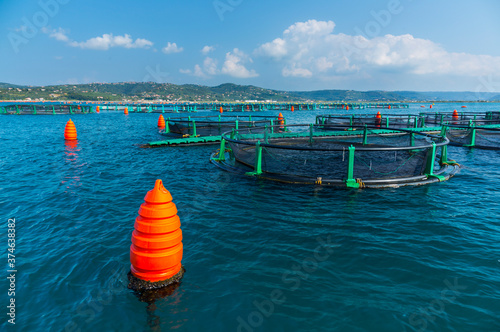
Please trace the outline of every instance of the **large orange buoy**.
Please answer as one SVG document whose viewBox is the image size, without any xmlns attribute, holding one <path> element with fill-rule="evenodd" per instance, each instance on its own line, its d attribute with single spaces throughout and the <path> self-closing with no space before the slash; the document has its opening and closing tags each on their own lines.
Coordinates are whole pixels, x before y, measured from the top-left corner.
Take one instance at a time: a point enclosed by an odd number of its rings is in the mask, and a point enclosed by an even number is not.
<svg viewBox="0 0 500 332">
<path fill-rule="evenodd" d="M 381 120 L 381 114 L 379 110 L 376 115 L 376 118 L 380 118 Z"/>
<path fill-rule="evenodd" d="M 453 111 L 452 118 L 454 119 L 458 119 L 459 117 L 459 115 L 456 109 Z"/>
<path fill-rule="evenodd" d="M 128 109 L 129 108 L 125 107 L 124 112 L 124 114 L 128 115 L 129 114 Z"/>
<path fill-rule="evenodd" d="M 77 138 L 77 133 L 76 128 L 72 120 L 70 119 L 66 124 L 64 134 L 65 140 L 76 140 Z"/>
<path fill-rule="evenodd" d="M 223 108 L 224 107 L 220 106 L 219 111 L 219 113 L 223 113 Z"/>
<path fill-rule="evenodd" d="M 158 121 L 158 127 L 161 128 L 165 128 L 166 125 L 165 120 L 163 116 L 163 115 L 160 114 Z"/>
<path fill-rule="evenodd" d="M 100 107 L 98 106 L 96 106 L 96 113 L 99 113 L 100 111 Z"/>
<path fill-rule="evenodd" d="M 154 188 L 147 193 L 139 210 L 139 216 L 136 218 L 132 235 L 132 244 L 130 248 L 131 276 L 129 275 L 130 282 L 129 287 L 135 289 L 151 289 L 164 287 L 179 281 L 185 273 L 181 263 L 183 254 L 182 233 L 176 207 L 172 200 L 172 196 L 163 185 L 159 178 L 155 183 Z"/>
</svg>

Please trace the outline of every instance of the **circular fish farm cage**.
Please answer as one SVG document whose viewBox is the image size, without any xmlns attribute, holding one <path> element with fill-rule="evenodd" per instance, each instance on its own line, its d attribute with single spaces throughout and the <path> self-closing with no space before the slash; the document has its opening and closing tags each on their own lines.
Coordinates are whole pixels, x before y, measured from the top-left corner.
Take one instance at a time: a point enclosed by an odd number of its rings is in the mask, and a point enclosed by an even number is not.
<svg viewBox="0 0 500 332">
<path fill-rule="evenodd" d="M 448 113 L 431 113 L 427 112 L 419 114 L 421 123 L 420 127 L 432 125 L 439 125 L 439 126 L 447 124 L 464 124 L 468 123 L 472 121 L 477 125 L 496 124 L 500 124 L 500 112 L 488 112 L 484 113 L 470 112 L 459 112 L 455 111 Z"/>
<path fill-rule="evenodd" d="M 479 148 L 479 149 L 496 150 L 500 150 L 500 122 L 495 119 L 491 120 L 470 120 L 463 123 L 457 123 L 453 122 L 447 125 L 444 125 L 444 129 L 446 136 L 450 141 L 450 145 Z"/>
<path fill-rule="evenodd" d="M 382 129 L 370 126 L 331 126 L 327 132 L 323 125 L 308 125 L 272 126 L 256 132 L 252 127 L 223 133 L 220 149 L 212 154 L 211 159 L 212 163 L 225 170 L 271 180 L 288 183 L 310 184 L 357 188 L 363 187 L 372 188 L 395 187 L 410 185 L 419 185 L 447 180 L 459 170 L 458 164 L 447 159 L 447 147 L 449 140 L 444 136 L 427 134 L 419 132 L 394 128 Z"/>
<path fill-rule="evenodd" d="M 274 116 L 227 116 L 218 115 L 214 116 L 194 116 L 170 118 L 165 119 L 166 125 L 164 130 L 160 131 L 160 134 L 172 137 L 186 137 L 209 136 L 219 136 L 228 131 L 235 129 L 252 128 L 262 130 L 267 126 L 272 126 L 278 123 L 278 118 Z"/>
<path fill-rule="evenodd" d="M 382 114 L 379 112 L 376 114 L 358 114 L 348 115 L 342 114 L 320 115 L 316 116 L 316 125 L 323 125 L 326 130 L 332 125 L 357 126 L 367 125 L 379 128 L 417 128 L 420 122 L 419 123 L 420 116 L 416 115 L 400 114 Z"/>
</svg>

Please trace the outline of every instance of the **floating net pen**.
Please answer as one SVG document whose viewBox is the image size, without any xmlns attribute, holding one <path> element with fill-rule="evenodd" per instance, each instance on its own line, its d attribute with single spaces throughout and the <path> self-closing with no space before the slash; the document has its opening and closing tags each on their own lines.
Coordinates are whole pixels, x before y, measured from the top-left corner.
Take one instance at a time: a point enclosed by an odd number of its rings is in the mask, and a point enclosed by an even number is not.
<svg viewBox="0 0 500 332">
<path fill-rule="evenodd" d="M 471 120 L 463 122 L 452 122 L 443 127 L 447 137 L 452 145 L 492 150 L 500 150 L 500 127 L 499 120 L 494 119 L 486 120 L 480 119 L 482 120 Z"/>
<path fill-rule="evenodd" d="M 471 119 L 476 125 L 487 124 L 500 124 L 500 112 L 485 112 L 481 113 L 477 112 L 459 112 L 455 111 L 447 113 L 438 113 L 440 112 L 432 113 L 427 112 L 419 114 L 420 120 L 419 127 L 440 125 L 451 124 L 459 124 L 468 123 Z"/>
<path fill-rule="evenodd" d="M 233 130 L 223 134 L 220 149 L 212 154 L 211 159 L 212 163 L 225 170 L 282 182 L 293 183 L 327 185 L 352 188 L 369 187 L 375 188 L 425 184 L 447 180 L 458 171 L 458 165 L 447 159 L 447 146 L 449 141 L 445 136 L 435 135 L 393 128 L 381 129 L 370 126 L 361 126 L 351 130 L 352 126 L 335 126 L 325 130 L 323 125 L 305 125 L 271 126 L 257 132 L 252 128 Z"/>
<path fill-rule="evenodd" d="M 343 115 L 339 114 L 323 115 L 318 115 L 316 118 L 316 125 L 323 125 L 327 130 L 330 125 L 359 126 L 366 125 L 381 128 L 417 128 L 420 122 L 418 115 L 398 114 L 382 114 L 379 112 L 376 114 L 361 114 Z"/>
<path fill-rule="evenodd" d="M 188 117 L 168 118 L 165 120 L 166 124 L 165 130 L 159 132 L 160 134 L 175 137 L 186 137 L 209 136 L 219 136 L 228 131 L 233 129 L 252 128 L 259 128 L 263 130 L 265 126 L 272 126 L 277 123 L 277 117 L 273 116 L 225 116 L 220 115 L 216 116 L 204 116 Z"/>
</svg>

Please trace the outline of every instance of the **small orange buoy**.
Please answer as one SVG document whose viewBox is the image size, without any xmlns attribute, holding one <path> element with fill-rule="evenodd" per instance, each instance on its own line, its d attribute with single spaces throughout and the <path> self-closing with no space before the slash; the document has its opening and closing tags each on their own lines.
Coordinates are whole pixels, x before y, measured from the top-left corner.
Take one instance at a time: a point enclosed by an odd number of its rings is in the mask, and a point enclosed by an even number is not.
<svg viewBox="0 0 500 332">
<path fill-rule="evenodd" d="M 433 105 L 431 103 L 430 108 L 433 108 Z"/>
<path fill-rule="evenodd" d="M 96 113 L 99 113 L 100 111 L 100 107 L 98 106 L 96 106 Z"/>
<path fill-rule="evenodd" d="M 294 112 L 294 106 L 292 104 L 291 108 L 291 112 Z"/>
<path fill-rule="evenodd" d="M 136 290 L 160 288 L 178 282 L 185 273 L 181 263 L 183 254 L 182 233 L 176 207 L 172 200 L 171 194 L 164 188 L 162 181 L 157 179 L 154 188 L 147 193 L 139 210 L 139 215 L 135 221 L 130 250 L 131 274 L 129 274 L 129 287 Z"/>
<path fill-rule="evenodd" d="M 388 105 L 388 109 L 391 109 L 393 107 L 390 105 Z"/>
<path fill-rule="evenodd" d="M 375 123 L 376 127 L 380 128 L 381 124 L 381 115 L 380 111 L 378 111 L 375 117 Z"/>
<path fill-rule="evenodd" d="M 220 113 L 222 114 L 223 112 L 223 107 L 221 106 L 220 105 L 219 112 Z"/>
<path fill-rule="evenodd" d="M 281 126 L 285 125 L 284 124 L 284 118 L 281 112 L 280 112 L 278 116 L 278 124 Z"/>
<path fill-rule="evenodd" d="M 128 109 L 129 108 L 125 107 L 124 112 L 124 114 L 128 115 L 129 114 Z"/>
<path fill-rule="evenodd" d="M 349 105 L 346 105 L 345 108 L 347 110 L 349 110 Z"/>
<path fill-rule="evenodd" d="M 461 106 L 461 108 L 467 108 L 467 106 Z"/>
<path fill-rule="evenodd" d="M 77 133 L 76 128 L 72 120 L 70 119 L 66 124 L 64 134 L 65 140 L 76 140 L 77 138 Z"/>
<path fill-rule="evenodd" d="M 158 127 L 161 128 L 165 128 L 166 125 L 165 120 L 163 116 L 163 115 L 160 114 L 158 121 Z"/>
</svg>

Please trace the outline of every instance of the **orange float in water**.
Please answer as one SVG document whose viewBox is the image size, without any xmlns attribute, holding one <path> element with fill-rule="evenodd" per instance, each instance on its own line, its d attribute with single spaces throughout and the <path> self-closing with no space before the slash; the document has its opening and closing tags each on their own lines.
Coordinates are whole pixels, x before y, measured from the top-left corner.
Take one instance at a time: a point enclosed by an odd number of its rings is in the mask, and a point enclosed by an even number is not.
<svg viewBox="0 0 500 332">
<path fill-rule="evenodd" d="M 294 112 L 294 106 L 292 104 L 291 108 L 291 112 Z"/>
<path fill-rule="evenodd" d="M 349 105 L 346 105 L 345 108 L 347 110 L 349 110 Z"/>
<path fill-rule="evenodd" d="M 76 140 L 77 138 L 77 133 L 76 128 L 72 120 L 70 119 L 66 124 L 64 134 L 65 140 Z"/>
<path fill-rule="evenodd" d="M 223 108 L 224 107 L 220 106 L 219 113 L 223 113 Z"/>
<path fill-rule="evenodd" d="M 433 108 L 433 105 L 430 105 L 430 108 Z"/>
<path fill-rule="evenodd" d="M 124 112 L 124 114 L 127 114 L 125 115 L 129 114 L 128 109 L 129 108 L 125 107 Z"/>
<path fill-rule="evenodd" d="M 100 111 L 100 107 L 98 106 L 96 106 L 96 113 L 99 113 Z"/>
<path fill-rule="evenodd" d="M 281 112 L 280 112 L 278 116 L 278 123 L 280 126 L 284 126 L 284 118 Z"/>
<path fill-rule="evenodd" d="M 131 273 L 134 277 L 147 282 L 142 284 L 148 286 L 149 289 L 163 287 L 179 281 L 184 272 L 181 262 L 183 254 L 182 235 L 180 220 L 177 214 L 177 210 L 175 205 L 172 201 L 172 196 L 164 187 L 161 180 L 157 179 L 154 188 L 147 193 L 139 210 L 139 216 L 136 218 L 132 235 L 132 243 L 130 250 Z M 136 284 L 142 283 L 136 280 Z"/>
<path fill-rule="evenodd" d="M 453 111 L 452 118 L 454 119 L 458 119 L 459 117 L 459 115 L 456 109 Z"/>
<path fill-rule="evenodd" d="M 161 128 L 165 128 L 166 125 L 165 120 L 163 116 L 163 115 L 160 114 L 158 121 L 158 127 Z"/>
<path fill-rule="evenodd" d="M 378 111 L 375 117 L 375 125 L 380 128 L 381 124 L 381 117 L 382 119 L 380 111 Z"/>
</svg>

